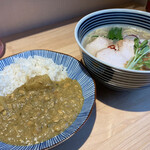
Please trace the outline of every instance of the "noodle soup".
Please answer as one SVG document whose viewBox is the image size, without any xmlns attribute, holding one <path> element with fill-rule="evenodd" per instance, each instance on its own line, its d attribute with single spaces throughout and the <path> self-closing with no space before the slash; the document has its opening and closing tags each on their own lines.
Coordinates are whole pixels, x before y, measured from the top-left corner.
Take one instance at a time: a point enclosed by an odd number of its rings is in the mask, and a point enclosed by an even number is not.
<svg viewBox="0 0 150 150">
<path fill-rule="evenodd" d="M 89 53 L 97 58 L 102 61 L 112 65 L 116 67 L 118 67 L 136 70 L 150 70 L 150 47 L 149 49 L 150 41 L 150 32 L 147 30 L 141 28 L 128 25 L 108 25 L 100 28 L 95 29 L 87 34 L 83 40 L 82 44 L 83 46 Z"/>
</svg>

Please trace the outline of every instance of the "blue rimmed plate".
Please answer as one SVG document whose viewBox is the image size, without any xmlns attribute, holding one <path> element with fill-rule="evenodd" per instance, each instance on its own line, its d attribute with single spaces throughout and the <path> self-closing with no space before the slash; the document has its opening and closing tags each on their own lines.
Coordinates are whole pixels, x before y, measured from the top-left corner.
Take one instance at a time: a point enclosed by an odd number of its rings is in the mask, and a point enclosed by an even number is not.
<svg viewBox="0 0 150 150">
<path fill-rule="evenodd" d="M 51 58 L 55 63 L 59 65 L 61 64 L 66 68 L 69 78 L 77 80 L 81 86 L 84 98 L 84 103 L 81 111 L 72 125 L 65 130 L 65 131 L 58 135 L 44 142 L 35 145 L 27 146 L 17 146 L 6 144 L 2 142 L 0 142 L 0 149 L 3 150 L 9 149 L 9 150 L 13 149 L 14 150 L 38 150 L 47 148 L 51 148 L 57 145 L 71 137 L 71 136 L 77 132 L 86 121 L 91 113 L 95 100 L 95 85 L 93 80 L 90 75 L 81 63 L 77 60 L 71 56 L 64 54 L 51 51 L 47 50 L 30 50 L 32 51 L 28 51 L 17 54 L 0 60 L 0 70 L 3 70 L 4 67 L 9 65 L 13 63 L 14 62 L 14 58 L 19 57 L 27 58 L 30 56 L 34 57 L 35 55 L 40 56 L 47 58 Z"/>
</svg>

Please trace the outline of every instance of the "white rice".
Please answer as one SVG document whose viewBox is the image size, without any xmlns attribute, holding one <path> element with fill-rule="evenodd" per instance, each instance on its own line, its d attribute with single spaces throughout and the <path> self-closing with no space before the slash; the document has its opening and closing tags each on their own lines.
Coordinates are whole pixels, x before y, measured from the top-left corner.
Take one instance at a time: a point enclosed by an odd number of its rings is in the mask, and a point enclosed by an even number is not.
<svg viewBox="0 0 150 150">
<path fill-rule="evenodd" d="M 35 56 L 34 58 L 30 57 L 28 59 L 22 58 L 16 58 L 14 59 L 14 63 L 10 65 L 5 67 L 1 72 L 0 70 L 0 96 L 6 96 L 7 94 L 11 94 L 14 90 L 22 85 L 29 79 L 38 75 L 41 75 L 48 74 L 48 75 L 52 81 L 59 81 L 68 77 L 66 69 L 63 65 L 58 65 L 54 63 L 52 59 L 39 56 Z"/>
</svg>

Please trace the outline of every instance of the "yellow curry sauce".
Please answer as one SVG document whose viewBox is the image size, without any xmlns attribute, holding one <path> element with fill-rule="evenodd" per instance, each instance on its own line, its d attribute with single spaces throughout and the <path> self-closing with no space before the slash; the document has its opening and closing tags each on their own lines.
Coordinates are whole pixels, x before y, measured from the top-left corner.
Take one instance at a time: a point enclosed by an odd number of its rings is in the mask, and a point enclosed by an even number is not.
<svg viewBox="0 0 150 150">
<path fill-rule="evenodd" d="M 10 144 L 15 145 L 30 145 L 45 141 L 57 135 L 65 130 L 69 126 L 73 123 L 77 116 L 80 112 L 83 104 L 84 99 L 82 95 L 82 90 L 79 83 L 75 80 L 68 78 L 64 80 L 60 81 L 51 81 L 47 74 L 42 76 L 37 76 L 29 80 L 22 86 L 18 88 L 11 94 L 4 97 L 0 97 L 0 141 Z"/>
</svg>

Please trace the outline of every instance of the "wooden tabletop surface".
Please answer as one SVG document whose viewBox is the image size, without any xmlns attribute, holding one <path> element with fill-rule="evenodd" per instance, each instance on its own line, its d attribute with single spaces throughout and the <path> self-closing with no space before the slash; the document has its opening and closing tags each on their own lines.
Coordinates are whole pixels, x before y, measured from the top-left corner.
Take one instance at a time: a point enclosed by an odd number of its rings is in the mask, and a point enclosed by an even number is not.
<svg viewBox="0 0 150 150">
<path fill-rule="evenodd" d="M 124 91 L 120 92 L 111 90 L 99 83 L 96 83 L 97 88 L 96 103 L 90 117 L 84 126 L 73 136 L 69 139 L 63 143 L 54 148 L 54 150 L 78 150 L 76 149 L 85 150 L 150 150 L 150 87 L 145 88 L 132 91 Z M 75 57 L 79 60 L 81 60 L 81 57 L 79 49 L 74 37 L 74 29 L 77 22 L 69 23 L 69 24 L 58 27 L 53 26 L 53 28 L 41 31 L 42 32 L 29 32 L 26 36 L 22 36 L 22 34 L 5 38 L 2 40 L 6 42 L 6 51 L 4 57 L 23 51 L 35 49 L 46 49 L 65 53 L 71 55 Z M 131 8 L 143 10 L 145 9 L 141 7 L 132 5 L 127 8 Z"/>
</svg>

